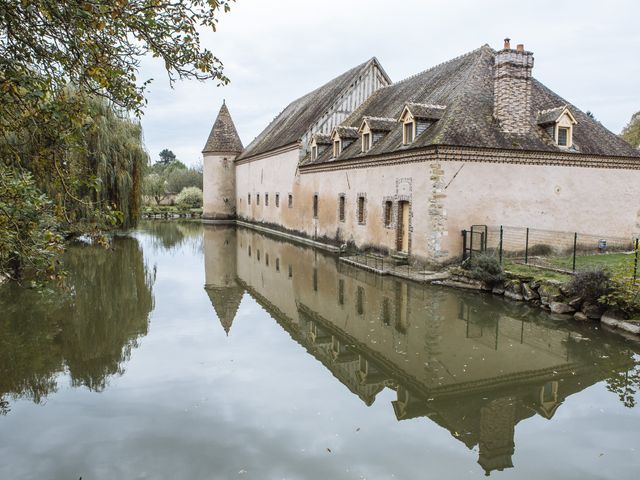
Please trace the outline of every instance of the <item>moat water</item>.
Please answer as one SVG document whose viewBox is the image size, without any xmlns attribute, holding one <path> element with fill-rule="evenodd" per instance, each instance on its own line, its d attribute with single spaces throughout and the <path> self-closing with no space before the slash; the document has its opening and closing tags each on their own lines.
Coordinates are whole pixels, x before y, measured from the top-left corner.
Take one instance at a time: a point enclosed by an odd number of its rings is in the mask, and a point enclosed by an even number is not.
<svg viewBox="0 0 640 480">
<path fill-rule="evenodd" d="M 487 295 L 419 285 L 375 275 L 345 265 L 332 256 L 248 230 L 188 223 L 154 222 L 114 239 L 111 249 L 82 245 L 72 247 L 66 257 L 68 290 L 39 292 L 6 285 L 0 289 L 0 478 L 9 480 L 216 479 L 423 479 L 494 478 L 637 479 L 640 471 L 640 346 L 591 325 L 583 325 Z"/>
</svg>

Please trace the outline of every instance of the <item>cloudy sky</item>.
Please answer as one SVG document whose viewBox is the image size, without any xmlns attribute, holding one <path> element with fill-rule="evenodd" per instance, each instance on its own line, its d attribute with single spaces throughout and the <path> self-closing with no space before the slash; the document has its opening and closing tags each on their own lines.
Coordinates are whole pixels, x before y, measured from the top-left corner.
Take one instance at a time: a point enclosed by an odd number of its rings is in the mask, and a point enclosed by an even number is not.
<svg viewBox="0 0 640 480">
<path fill-rule="evenodd" d="M 218 88 L 215 83 L 183 82 L 170 89 L 162 65 L 152 60 L 143 61 L 141 78 L 153 78 L 143 122 L 146 144 L 153 161 L 164 147 L 171 149 L 188 165 L 201 161 L 201 150 L 223 99 L 227 102 L 243 142 L 246 146 L 288 103 L 372 56 L 376 56 L 392 79 L 397 81 L 487 43 L 495 49 L 501 48 L 503 37 L 510 37 L 513 45 L 523 43 L 535 56 L 534 77 L 583 110 L 590 110 L 610 130 L 618 134 L 634 112 L 640 110 L 640 33 L 640 3 L 636 0 L 538 0 L 534 1 L 470 0 L 326 0 L 321 2 L 301 0 L 237 0 L 230 13 L 221 16 L 217 33 L 204 33 L 204 44 L 223 60 L 231 85 Z"/>
</svg>

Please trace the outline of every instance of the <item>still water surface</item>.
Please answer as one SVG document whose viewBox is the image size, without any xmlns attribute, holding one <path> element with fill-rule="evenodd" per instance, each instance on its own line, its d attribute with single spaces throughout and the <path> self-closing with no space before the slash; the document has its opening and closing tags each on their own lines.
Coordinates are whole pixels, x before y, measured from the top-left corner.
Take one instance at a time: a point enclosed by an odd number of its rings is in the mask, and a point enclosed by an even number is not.
<svg viewBox="0 0 640 480">
<path fill-rule="evenodd" d="M 0 479 L 362 479 L 498 478 L 637 479 L 640 471 L 640 408 L 635 406 L 640 378 L 640 347 L 596 328 L 550 317 L 536 309 L 479 294 L 422 286 L 372 274 L 341 264 L 334 257 L 247 230 L 186 223 L 155 222 L 114 240 L 112 249 L 76 245 L 67 255 L 69 293 L 38 293 L 8 285 L 0 290 Z"/>
</svg>

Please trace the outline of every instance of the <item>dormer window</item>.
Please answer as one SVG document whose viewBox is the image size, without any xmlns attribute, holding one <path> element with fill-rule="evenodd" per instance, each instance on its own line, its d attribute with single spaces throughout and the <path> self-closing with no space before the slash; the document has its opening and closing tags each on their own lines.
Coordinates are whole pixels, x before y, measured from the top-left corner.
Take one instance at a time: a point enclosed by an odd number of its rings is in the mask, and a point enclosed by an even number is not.
<svg viewBox="0 0 640 480">
<path fill-rule="evenodd" d="M 403 124 L 403 145 L 407 145 L 413 142 L 415 137 L 415 123 L 414 121 L 410 121 Z"/>
<path fill-rule="evenodd" d="M 356 140 L 359 138 L 358 129 L 354 127 L 342 126 L 338 126 L 334 128 L 331 137 L 333 148 L 333 157 L 336 158 Z"/>
<path fill-rule="evenodd" d="M 393 118 L 378 117 L 364 116 L 358 132 L 361 136 L 362 145 L 361 152 L 367 152 L 372 149 L 375 144 L 397 126 L 397 121 Z"/>
<path fill-rule="evenodd" d="M 316 133 L 312 135 L 310 146 L 310 154 L 312 162 L 316 161 L 323 153 L 332 143 L 330 135 L 322 133 Z"/>
<path fill-rule="evenodd" d="M 446 107 L 441 105 L 424 104 L 418 103 L 406 103 L 399 118 L 399 122 L 403 124 L 403 145 L 408 145 L 412 143 L 426 130 L 433 124 L 442 118 L 445 111 Z"/>
<path fill-rule="evenodd" d="M 540 127 L 542 127 L 553 140 L 557 146 L 568 149 L 573 148 L 573 127 L 578 123 L 569 109 L 566 105 L 538 112 L 537 122 Z"/>
</svg>

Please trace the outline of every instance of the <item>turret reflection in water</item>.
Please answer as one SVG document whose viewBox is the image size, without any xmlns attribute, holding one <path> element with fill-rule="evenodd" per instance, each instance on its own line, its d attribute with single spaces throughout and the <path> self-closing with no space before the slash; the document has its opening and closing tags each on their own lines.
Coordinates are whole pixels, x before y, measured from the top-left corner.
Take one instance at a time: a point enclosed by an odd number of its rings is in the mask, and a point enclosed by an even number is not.
<svg viewBox="0 0 640 480">
<path fill-rule="evenodd" d="M 58 388 L 58 374 L 67 370 L 73 386 L 83 386 L 95 391 L 102 391 L 106 386 L 110 376 L 122 374 L 126 363 L 139 338 L 147 334 L 148 318 L 153 306 L 152 285 L 154 280 L 145 266 L 141 249 L 136 239 L 117 237 L 109 249 L 85 245 L 71 247 L 65 255 L 68 291 L 39 292 L 10 285 L 0 291 L 0 309 L 3 313 L 0 319 L 0 398 L 5 410 L 10 408 L 8 398 L 27 398 L 39 403 Z"/>
<path fill-rule="evenodd" d="M 223 327 L 228 332 L 244 291 L 248 292 L 289 334 L 367 405 L 373 404 L 379 392 L 388 387 L 397 393 L 392 407 L 398 420 L 425 417 L 445 428 L 469 448 L 479 447 L 479 464 L 487 473 L 512 467 L 515 425 L 536 414 L 550 420 L 566 397 L 606 379 L 611 389 L 632 402 L 638 382 L 634 352 L 628 344 L 585 328 L 579 330 L 569 322 L 552 320 L 544 312 L 487 296 L 419 285 L 369 273 L 341 263 L 333 256 L 268 237 L 250 230 L 208 225 L 204 235 L 207 289 Z"/>
</svg>

